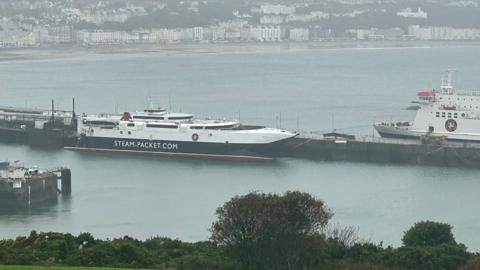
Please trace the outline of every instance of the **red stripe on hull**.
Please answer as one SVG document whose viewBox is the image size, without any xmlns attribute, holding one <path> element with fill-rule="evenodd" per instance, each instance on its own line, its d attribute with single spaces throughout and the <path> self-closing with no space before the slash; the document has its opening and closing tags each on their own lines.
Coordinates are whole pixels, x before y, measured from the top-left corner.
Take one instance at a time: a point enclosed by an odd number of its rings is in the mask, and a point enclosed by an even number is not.
<svg viewBox="0 0 480 270">
<path fill-rule="evenodd" d="M 73 150 L 85 152 L 102 152 L 119 153 L 136 154 L 154 156 L 182 158 L 206 159 L 215 160 L 243 161 L 272 161 L 274 158 L 255 156 L 233 155 L 225 155 L 207 154 L 185 153 L 163 152 L 151 152 L 147 151 L 127 150 L 119 150 L 109 149 L 93 148 L 71 147 L 65 147 L 66 150 Z"/>
</svg>

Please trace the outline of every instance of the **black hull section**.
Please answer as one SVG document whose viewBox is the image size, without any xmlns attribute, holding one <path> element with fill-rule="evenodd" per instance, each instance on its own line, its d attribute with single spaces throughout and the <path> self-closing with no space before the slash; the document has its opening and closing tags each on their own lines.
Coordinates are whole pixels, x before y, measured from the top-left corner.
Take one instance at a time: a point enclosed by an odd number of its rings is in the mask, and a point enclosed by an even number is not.
<svg viewBox="0 0 480 270">
<path fill-rule="evenodd" d="M 105 138 L 99 137 L 82 137 L 76 145 L 66 147 L 66 149 L 93 152 L 101 152 L 124 153 L 159 156 L 183 158 L 196 158 L 209 159 L 232 160 L 249 160 L 268 161 L 273 159 L 286 140 L 283 140 L 268 144 L 239 144 L 217 143 L 192 142 L 176 141 L 166 141 L 134 139 Z"/>
</svg>

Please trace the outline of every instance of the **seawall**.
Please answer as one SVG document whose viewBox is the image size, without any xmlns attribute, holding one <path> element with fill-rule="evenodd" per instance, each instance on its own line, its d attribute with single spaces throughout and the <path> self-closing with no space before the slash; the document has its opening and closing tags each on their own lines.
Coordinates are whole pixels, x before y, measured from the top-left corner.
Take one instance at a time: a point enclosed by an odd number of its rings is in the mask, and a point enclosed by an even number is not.
<svg viewBox="0 0 480 270">
<path fill-rule="evenodd" d="M 331 140 L 299 137 L 291 140 L 287 143 L 280 156 L 319 160 L 334 161 L 367 162 L 394 164 L 419 165 L 480 168 L 480 144 L 472 143 L 434 142 L 421 143 L 419 140 L 394 140 L 384 139 L 354 140 Z"/>
</svg>

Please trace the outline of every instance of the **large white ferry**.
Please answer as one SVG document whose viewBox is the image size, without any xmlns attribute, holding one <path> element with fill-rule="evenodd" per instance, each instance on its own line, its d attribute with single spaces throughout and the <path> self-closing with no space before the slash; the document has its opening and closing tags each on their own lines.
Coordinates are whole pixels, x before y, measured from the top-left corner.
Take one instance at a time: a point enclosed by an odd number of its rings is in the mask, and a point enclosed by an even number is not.
<svg viewBox="0 0 480 270">
<path fill-rule="evenodd" d="M 418 104 L 418 110 L 413 122 L 385 123 L 376 124 L 375 128 L 382 137 L 399 138 L 419 138 L 423 136 L 438 136 L 449 140 L 468 141 L 475 141 L 480 142 L 480 92 L 472 91 L 468 92 L 455 89 L 452 82 L 452 72 L 448 72 L 442 79 L 440 90 L 423 91 L 417 93 L 417 100 L 413 102 Z"/>
<path fill-rule="evenodd" d="M 150 109 L 140 112 L 136 112 L 131 114 L 127 112 L 122 115 L 108 115 L 82 116 L 78 122 L 78 129 L 79 139 L 76 145 L 65 147 L 72 150 L 132 153 L 163 156 L 236 160 L 271 160 L 276 149 L 287 140 L 296 136 L 297 134 L 284 130 L 259 126 L 246 126 L 237 121 L 230 121 L 223 119 L 196 119 L 193 114 L 181 113 L 172 113 L 162 109 Z"/>
</svg>

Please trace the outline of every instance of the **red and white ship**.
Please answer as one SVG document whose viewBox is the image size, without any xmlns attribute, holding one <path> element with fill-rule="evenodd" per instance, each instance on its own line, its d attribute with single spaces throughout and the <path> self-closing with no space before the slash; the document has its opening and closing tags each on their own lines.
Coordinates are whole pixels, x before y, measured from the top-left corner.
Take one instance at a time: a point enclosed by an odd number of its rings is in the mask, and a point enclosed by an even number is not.
<svg viewBox="0 0 480 270">
<path fill-rule="evenodd" d="M 442 79 L 440 90 L 423 91 L 417 93 L 417 100 L 413 102 L 418 104 L 419 108 L 413 122 L 393 123 L 384 123 L 376 124 L 375 128 L 382 137 L 397 138 L 419 138 L 426 135 L 441 136 L 449 140 L 468 141 L 476 141 L 480 142 L 480 91 L 460 91 L 454 88 L 452 81 L 453 72 L 449 71 Z"/>
</svg>

